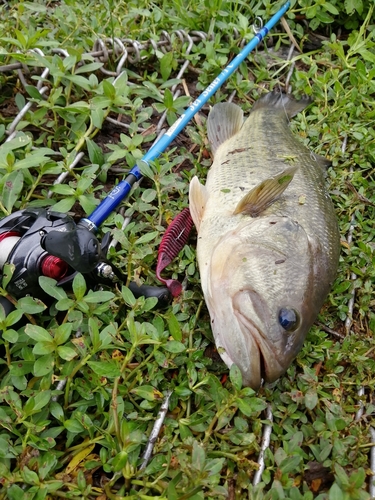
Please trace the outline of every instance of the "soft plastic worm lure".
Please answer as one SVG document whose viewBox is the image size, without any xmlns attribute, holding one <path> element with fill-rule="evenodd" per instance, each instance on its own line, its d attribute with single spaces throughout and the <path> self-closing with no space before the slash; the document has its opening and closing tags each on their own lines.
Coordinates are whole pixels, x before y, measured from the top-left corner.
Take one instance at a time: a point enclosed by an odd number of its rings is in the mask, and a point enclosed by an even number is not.
<svg viewBox="0 0 375 500">
<path fill-rule="evenodd" d="M 168 227 L 163 237 L 159 247 L 156 271 L 156 276 L 169 290 L 174 297 L 176 297 L 182 292 L 182 286 L 179 281 L 171 279 L 165 279 L 160 276 L 161 271 L 171 262 L 175 259 L 178 254 L 187 242 L 191 230 L 193 226 L 193 222 L 191 217 L 189 208 L 184 208 L 181 213 L 176 216 Z"/>
</svg>

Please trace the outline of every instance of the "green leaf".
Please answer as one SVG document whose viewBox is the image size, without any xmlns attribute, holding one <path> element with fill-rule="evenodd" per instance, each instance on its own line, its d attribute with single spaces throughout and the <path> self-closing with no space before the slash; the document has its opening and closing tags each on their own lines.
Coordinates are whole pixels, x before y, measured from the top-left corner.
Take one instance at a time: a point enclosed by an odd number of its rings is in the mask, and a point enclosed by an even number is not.
<svg viewBox="0 0 375 500">
<path fill-rule="evenodd" d="M 2 284 L 0 280 L 0 283 L 5 290 L 12 279 L 15 269 L 15 264 L 10 264 L 5 263 L 2 270 L 3 275 L 2 280 Z"/>
<path fill-rule="evenodd" d="M 179 323 L 177 319 L 173 313 L 171 312 L 168 318 L 168 328 L 171 335 L 175 341 L 181 342 L 182 338 L 182 331 Z"/>
<path fill-rule="evenodd" d="M 45 152 L 41 151 L 43 150 L 38 150 L 38 151 L 30 153 L 23 159 L 17 162 L 14 167 L 15 170 L 27 169 L 33 167 L 39 167 L 40 169 L 41 164 L 43 164 L 51 160 L 48 156 L 45 156 Z"/>
<path fill-rule="evenodd" d="M 164 104 L 167 109 L 174 109 L 174 105 L 173 96 L 172 92 L 167 88 L 164 93 L 164 101 L 163 99 Z"/>
<path fill-rule="evenodd" d="M 35 472 L 31 470 L 26 466 L 25 465 L 21 471 L 21 476 L 25 482 L 27 484 L 38 485 L 39 483 L 39 478 L 36 472 Z"/>
<path fill-rule="evenodd" d="M 27 324 L 25 329 L 25 333 L 34 340 L 38 341 L 44 341 L 46 342 L 53 343 L 54 341 L 53 337 L 43 328 L 33 324 Z"/>
<path fill-rule="evenodd" d="M 182 398 L 189 396 L 192 394 L 192 390 L 191 390 L 187 387 L 184 385 L 180 385 L 175 387 L 174 392 L 177 395 Z"/>
<path fill-rule="evenodd" d="M 84 426 L 83 428 L 82 424 L 75 419 L 69 419 L 64 422 L 64 427 L 70 432 L 76 434 L 80 433 L 84 431 Z"/>
<path fill-rule="evenodd" d="M 162 400 L 163 398 L 163 394 L 152 386 L 150 385 L 146 385 L 138 387 L 137 387 L 131 390 L 131 393 L 135 394 L 148 401 L 153 401 Z"/>
<path fill-rule="evenodd" d="M 173 353 L 180 353 L 185 351 L 186 349 L 184 345 L 180 342 L 173 340 L 172 341 L 168 341 L 163 347 L 166 351 Z"/>
<path fill-rule="evenodd" d="M 97 165 L 101 166 L 105 163 L 103 152 L 99 145 L 98 146 L 95 142 L 88 138 L 86 138 L 86 143 L 90 160 L 90 162 L 94 164 L 99 164 Z"/>
<path fill-rule="evenodd" d="M 17 324 L 20 320 L 23 315 L 23 313 L 22 311 L 17 309 L 18 310 L 14 310 L 9 313 L 6 318 L 5 323 L 7 327 Z"/>
<path fill-rule="evenodd" d="M 195 440 L 193 444 L 192 455 L 192 465 L 194 469 L 200 472 L 204 470 L 205 461 L 206 457 L 204 449 L 202 445 L 198 444 L 199 443 Z"/>
<path fill-rule="evenodd" d="M 58 202 L 54 204 L 53 209 L 56 211 L 64 213 L 68 212 L 73 206 L 76 201 L 75 197 L 73 196 L 69 196 L 71 197 L 66 197 Z"/>
<path fill-rule="evenodd" d="M 114 458 L 112 462 L 112 466 L 114 471 L 117 472 L 123 469 L 127 463 L 128 461 L 128 453 L 123 450 L 117 454 Z"/>
<path fill-rule="evenodd" d="M 236 401 L 241 412 L 245 415 L 249 417 L 261 411 L 266 407 L 266 403 L 263 401 L 257 398 L 237 398 Z"/>
<path fill-rule="evenodd" d="M 70 196 L 75 194 L 75 190 L 71 187 L 65 184 L 56 184 L 52 186 L 51 185 L 50 189 L 52 192 L 63 195 L 64 196 Z"/>
<path fill-rule="evenodd" d="M 58 300 L 65 299 L 67 298 L 67 295 L 63 288 L 59 287 L 56 286 L 57 281 L 49 277 L 41 276 L 39 278 L 39 284 L 42 289 L 43 290 L 49 295 L 53 297 Z"/>
<path fill-rule="evenodd" d="M 58 345 L 64 344 L 70 337 L 72 332 L 72 327 L 74 326 L 70 323 L 67 323 L 60 325 L 56 330 L 54 334 L 54 342 Z"/>
<path fill-rule="evenodd" d="M 57 466 L 58 462 L 57 457 L 52 453 L 45 453 L 41 458 L 40 463 L 39 461 L 38 472 L 39 476 L 43 481 L 51 471 Z M 47 486 L 46 490 L 50 490 L 49 486 L 48 488 Z"/>
<path fill-rule="evenodd" d="M 361 467 L 358 470 L 352 473 L 349 479 L 350 484 L 356 488 L 356 489 L 360 489 L 364 484 L 366 476 L 365 470 Z"/>
<path fill-rule="evenodd" d="M 43 96 L 41 95 L 39 91 L 35 86 L 31 85 L 26 85 L 25 88 L 30 97 L 37 100 L 43 100 Z"/>
<path fill-rule="evenodd" d="M 63 420 L 64 418 L 64 413 L 63 409 L 61 405 L 55 401 L 52 401 L 50 407 L 50 411 L 53 416 L 58 420 Z"/>
<path fill-rule="evenodd" d="M 115 296 L 116 295 L 112 292 L 106 291 L 98 291 L 94 292 L 90 292 L 83 300 L 87 303 L 91 303 L 95 304 L 103 302 L 106 302 L 114 298 Z"/>
<path fill-rule="evenodd" d="M 345 497 L 344 493 L 337 484 L 338 483 L 334 483 L 331 487 L 329 491 L 328 499 L 331 500 L 343 500 Z"/>
<path fill-rule="evenodd" d="M 120 368 L 118 362 L 114 361 L 89 361 L 88 364 L 95 374 L 101 377 L 114 378 L 120 376 L 121 374 Z"/>
<path fill-rule="evenodd" d="M 95 127 L 99 129 L 102 127 L 104 119 L 104 113 L 102 109 L 100 108 L 95 108 L 91 110 L 91 119 L 94 126 Z"/>
<path fill-rule="evenodd" d="M 165 456 L 162 454 L 160 454 L 155 456 L 147 466 L 144 472 L 145 476 L 150 475 L 158 473 L 160 471 L 165 470 Z M 181 436 L 181 431 L 180 434 Z"/>
<path fill-rule="evenodd" d="M 12 329 L 8 329 L 4 332 L 2 332 L 2 338 L 8 342 L 11 343 L 17 343 L 19 339 L 19 335 L 18 332 Z"/>
<path fill-rule="evenodd" d="M 67 361 L 70 361 L 75 358 L 78 354 L 73 348 L 66 346 L 59 346 L 57 350 L 58 353 L 61 358 Z"/>
<path fill-rule="evenodd" d="M 160 71 L 162 78 L 164 81 L 168 80 L 172 70 L 172 64 L 174 57 L 173 52 L 169 52 L 165 54 L 164 54 L 162 58 L 160 60 Z"/>
<path fill-rule="evenodd" d="M 338 16 L 340 14 L 338 10 L 335 6 L 328 2 L 326 2 L 323 4 L 323 8 L 332 14 L 336 16 Z"/>
<path fill-rule="evenodd" d="M 355 10 L 360 14 L 362 14 L 363 10 L 363 1 L 361 0 L 345 0 L 344 4 L 346 12 L 346 13 L 350 15 L 353 14 L 354 10 Z"/>
<path fill-rule="evenodd" d="M 53 369 L 54 363 L 54 359 L 53 355 L 49 354 L 47 354 L 37 359 L 34 364 L 33 370 L 33 374 L 38 377 L 42 377 L 46 375 L 52 371 Z"/>
<path fill-rule="evenodd" d="M 125 303 L 129 306 L 132 307 L 135 305 L 136 301 L 136 299 L 130 289 L 124 286 L 122 286 L 121 290 L 121 294 L 123 298 Z"/>
<path fill-rule="evenodd" d="M 335 467 L 334 465 L 335 471 L 336 479 L 339 485 L 345 487 L 349 486 L 349 479 L 343 467 L 341 466 L 337 463 L 335 463 Z"/>
<path fill-rule="evenodd" d="M 13 376 L 22 376 L 31 373 L 33 369 L 34 363 L 34 361 L 26 361 L 22 360 L 17 362 L 12 362 L 10 366 L 10 374 Z"/>
<path fill-rule="evenodd" d="M 75 70 L 75 74 L 88 73 L 94 72 L 98 69 L 100 69 L 103 65 L 103 63 L 99 62 L 94 62 L 86 64 L 85 64 L 79 67 Z"/>
<path fill-rule="evenodd" d="M 88 323 L 90 337 L 92 342 L 93 348 L 95 352 L 99 350 L 101 346 L 101 342 L 99 333 L 99 329 L 97 321 L 93 318 L 89 318 Z"/>
<path fill-rule="evenodd" d="M 56 347 L 56 345 L 52 342 L 41 341 L 36 343 L 33 349 L 33 354 L 38 355 L 44 355 L 49 354 L 55 351 Z"/>
<path fill-rule="evenodd" d="M 143 161 L 139 161 L 138 164 L 138 166 L 143 176 L 152 179 L 154 178 L 154 174 L 151 168 L 147 162 Z"/>
<path fill-rule="evenodd" d="M 21 171 L 17 170 L 7 174 L 6 174 L 2 180 L 3 184 L 2 197 L 2 201 L 6 209 L 10 213 L 22 190 L 24 177 Z"/>
<path fill-rule="evenodd" d="M 318 403 L 318 397 L 317 393 L 315 389 L 310 389 L 306 392 L 305 397 L 305 403 L 306 407 L 310 410 L 313 410 L 316 406 Z"/>
<path fill-rule="evenodd" d="M 229 376 L 230 374 L 230 379 L 234 387 L 237 391 L 240 391 L 242 387 L 242 375 L 240 370 L 237 365 L 233 364 L 231 365 Z"/>
<path fill-rule="evenodd" d="M 157 191 L 154 189 L 146 189 L 142 194 L 142 200 L 146 203 L 150 203 L 155 199 L 157 195 Z"/>
<path fill-rule="evenodd" d="M 87 91 L 91 91 L 91 87 L 90 83 L 88 79 L 79 75 L 65 75 L 64 77 L 71 81 L 72 82 L 79 87 L 81 87 L 85 90 Z M 88 104 L 84 102 L 79 102 L 80 106 L 78 112 L 84 112 L 84 106 L 85 104 L 88 108 Z M 77 103 L 73 103 L 75 104 L 66 108 L 68 108 L 75 111 L 77 107 Z"/>
<path fill-rule="evenodd" d="M 25 313 L 30 314 L 34 314 L 39 313 L 45 310 L 46 306 L 41 300 L 33 298 L 29 296 L 25 297 L 23 297 L 18 300 L 17 307 Z"/>
<path fill-rule="evenodd" d="M 151 231 L 153 232 L 149 232 L 141 236 L 135 243 L 138 245 L 147 243 L 151 241 L 157 237 L 161 233 L 158 231 Z"/>
<path fill-rule="evenodd" d="M 298 466 L 303 458 L 299 455 L 295 455 L 293 456 L 289 456 L 284 459 L 280 464 L 279 467 L 283 474 L 288 473 L 294 471 L 294 472 L 298 471 Z"/>
<path fill-rule="evenodd" d="M 51 391 L 49 390 L 43 390 L 45 391 L 38 392 L 33 399 L 34 401 L 34 407 L 33 409 L 35 413 L 43 408 L 50 402 L 51 398 Z"/>
<path fill-rule="evenodd" d="M 104 95 L 112 101 L 115 99 L 116 95 L 116 91 L 114 86 L 107 80 L 103 80 L 103 89 Z"/>
<path fill-rule="evenodd" d="M 167 490 L 166 491 L 167 496 L 168 500 L 178 500 L 180 497 L 176 490 L 176 487 L 181 480 L 183 476 L 183 475 L 182 471 L 179 471 L 174 477 L 171 481 L 169 481 Z"/>
<path fill-rule="evenodd" d="M 74 306 L 74 302 L 72 299 L 68 298 L 63 298 L 56 303 L 55 306 L 58 311 L 66 311 Z"/>
<path fill-rule="evenodd" d="M 12 484 L 11 486 L 7 488 L 7 496 L 8 500 L 21 500 L 25 498 L 25 491 L 17 485 L 16 484 Z"/>
</svg>

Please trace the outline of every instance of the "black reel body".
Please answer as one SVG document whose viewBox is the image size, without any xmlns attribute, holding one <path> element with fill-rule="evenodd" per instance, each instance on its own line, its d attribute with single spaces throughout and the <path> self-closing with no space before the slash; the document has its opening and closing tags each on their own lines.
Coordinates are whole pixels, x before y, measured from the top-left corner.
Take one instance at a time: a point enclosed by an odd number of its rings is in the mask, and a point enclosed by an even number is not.
<svg viewBox="0 0 375 500">
<path fill-rule="evenodd" d="M 58 281 L 65 276 L 72 270 L 68 264 L 60 258 L 49 254 L 41 245 L 42 238 L 53 232 L 69 232 L 74 230 L 76 225 L 72 218 L 68 215 L 42 209 L 26 209 L 14 213 L 0 221 L 0 270 L 3 286 L 11 296 L 17 299 L 27 295 L 38 297 L 42 296 L 38 280 L 41 275 L 52 277 Z M 7 279 L 8 272 L 12 278 Z"/>
<path fill-rule="evenodd" d="M 83 273 L 89 287 L 94 288 L 100 285 L 113 286 L 114 282 L 125 281 L 126 277 L 122 275 L 120 271 L 106 261 L 106 255 L 109 243 L 109 233 L 104 237 L 102 247 L 84 219 L 77 224 L 69 215 L 45 209 L 33 208 L 19 211 L 12 214 L 0 221 L 0 283 L 10 296 L 18 299 L 27 295 L 43 300 L 47 298 L 39 285 L 39 276 L 47 276 L 56 280 L 59 286 L 69 287 L 77 272 Z M 159 302 L 164 303 L 169 301 L 170 295 L 167 288 L 146 285 L 138 286 L 134 283 L 130 283 L 130 288 L 135 296 L 157 297 Z M 1 299 L 1 302 L 7 315 L 10 307 Z"/>
</svg>

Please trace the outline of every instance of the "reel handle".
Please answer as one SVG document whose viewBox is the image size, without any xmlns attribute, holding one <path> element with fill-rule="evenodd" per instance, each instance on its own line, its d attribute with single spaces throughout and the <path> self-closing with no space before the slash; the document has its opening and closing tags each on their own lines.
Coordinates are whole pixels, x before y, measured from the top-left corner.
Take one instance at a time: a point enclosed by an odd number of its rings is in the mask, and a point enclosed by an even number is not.
<svg viewBox="0 0 375 500">
<path fill-rule="evenodd" d="M 164 287 L 145 285 L 138 286 L 136 283 L 132 282 L 129 284 L 129 288 L 133 294 L 137 298 L 143 296 L 147 298 L 152 297 L 156 297 L 158 300 L 158 304 L 162 306 L 169 304 L 171 299 L 171 295 L 168 288 Z"/>
</svg>

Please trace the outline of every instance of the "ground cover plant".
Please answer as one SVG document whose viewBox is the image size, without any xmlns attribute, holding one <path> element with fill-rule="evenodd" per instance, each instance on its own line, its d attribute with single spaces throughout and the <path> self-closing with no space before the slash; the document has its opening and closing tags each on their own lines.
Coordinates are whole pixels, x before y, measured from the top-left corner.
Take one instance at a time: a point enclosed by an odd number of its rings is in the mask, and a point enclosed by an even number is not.
<svg viewBox="0 0 375 500">
<path fill-rule="evenodd" d="M 62 289 L 52 278 L 40 277 L 39 286 L 51 300 L 26 297 L 17 300 L 15 311 L 6 316 L 0 311 L 0 499 L 72 498 L 257 499 L 369 499 L 370 473 L 371 429 L 374 414 L 375 248 L 375 181 L 373 167 L 375 160 L 375 69 L 374 10 L 371 0 L 297 1 L 272 33 L 215 95 L 209 104 L 233 98 L 246 112 L 263 92 L 276 88 L 313 96 L 314 104 L 290 123 L 294 133 L 314 151 L 333 161 L 326 175 L 340 224 L 342 248 L 338 278 L 297 359 L 281 379 L 257 392 L 242 387 L 241 376 L 235 366 L 229 372 L 214 352 L 208 314 L 202 297 L 195 257 L 195 232 L 174 262 L 162 273 L 184 282 L 184 292 L 164 308 L 153 299 L 135 298 L 128 288 L 129 281 L 157 285 L 155 273 L 158 245 L 170 221 L 187 206 L 188 183 L 194 174 L 203 179 L 211 163 L 205 128 L 208 105 L 160 158 L 142 170 L 145 179 L 99 229 L 101 239 L 108 232 L 119 242 L 109 250 L 109 258 L 129 277 L 127 282 L 94 290 L 84 276 L 78 273 L 69 289 Z M 37 1 L 31 2 L 8 1 L 0 5 L 0 65 L 22 63 L 22 68 L 0 71 L 0 218 L 26 207 L 48 207 L 80 217 L 92 212 L 102 198 L 142 156 L 155 139 L 212 80 L 252 35 L 256 15 L 266 20 L 281 6 L 281 2 L 258 1 L 142 0 L 122 2 Z M 271 410 L 274 419 L 261 482 L 253 485 L 263 431 Z M 142 457 L 159 410 L 168 396 L 168 409 L 150 459 L 142 467 Z M 121 67 L 121 44 L 105 39 L 136 40 Z M 12 121 L 27 102 L 32 103 L 10 138 Z M 111 51 L 100 60 L 87 53 L 103 48 L 98 39 Z"/>
</svg>

